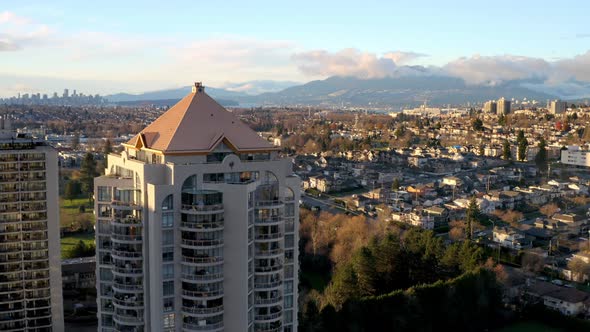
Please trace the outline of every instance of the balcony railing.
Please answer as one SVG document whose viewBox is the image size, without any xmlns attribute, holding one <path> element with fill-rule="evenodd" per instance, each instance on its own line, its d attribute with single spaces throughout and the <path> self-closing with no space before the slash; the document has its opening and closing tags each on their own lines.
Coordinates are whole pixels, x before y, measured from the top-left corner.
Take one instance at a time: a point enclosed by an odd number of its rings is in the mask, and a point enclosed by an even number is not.
<svg viewBox="0 0 590 332">
<path fill-rule="evenodd" d="M 223 288 L 221 287 L 218 289 L 208 289 L 208 288 L 204 286 L 202 290 L 187 290 L 183 289 L 182 291 L 182 295 L 185 296 L 196 298 L 205 298 L 223 296 Z"/>
<path fill-rule="evenodd" d="M 199 204 L 182 204 L 181 208 L 182 212 L 202 212 L 215 211 L 219 211 L 223 210 L 223 204 L 213 204 L 209 205 Z"/>
<path fill-rule="evenodd" d="M 282 313 L 280 310 L 279 312 L 266 314 L 259 314 L 255 315 L 255 320 L 258 321 L 269 321 L 276 320 L 282 317 Z"/>
<path fill-rule="evenodd" d="M 189 281 L 206 282 L 214 280 L 217 281 L 222 280 L 224 277 L 223 273 L 200 274 L 193 274 L 183 273 L 182 275 L 182 279 L 185 280 Z"/>
<path fill-rule="evenodd" d="M 186 313 L 201 315 L 207 315 L 221 313 L 225 310 L 224 309 L 223 305 L 219 305 L 221 306 L 208 308 L 206 307 L 192 307 L 184 306 L 182 307 L 182 311 Z"/>
<path fill-rule="evenodd" d="M 196 331 L 204 331 L 219 330 L 223 329 L 224 325 L 223 322 L 217 322 L 219 323 L 200 325 L 188 323 L 183 323 L 183 327 L 185 330 Z"/>
<path fill-rule="evenodd" d="M 212 263 L 222 263 L 223 261 L 223 256 L 211 256 L 207 255 L 197 256 L 192 256 L 182 255 L 182 262 L 185 263 L 203 264 Z"/>
<path fill-rule="evenodd" d="M 196 222 L 182 221 L 181 224 L 181 228 L 185 228 L 197 230 L 218 230 L 224 228 L 223 221 L 209 222 Z"/>
<path fill-rule="evenodd" d="M 255 304 L 258 305 L 267 305 L 281 303 L 282 299 L 284 299 L 280 295 L 275 297 L 269 298 L 263 298 L 257 297 L 255 300 Z"/>
<path fill-rule="evenodd" d="M 198 240 L 182 239 L 182 242 L 181 242 L 183 246 L 196 247 L 204 247 L 219 246 L 223 245 L 223 239 L 204 239 Z"/>
</svg>

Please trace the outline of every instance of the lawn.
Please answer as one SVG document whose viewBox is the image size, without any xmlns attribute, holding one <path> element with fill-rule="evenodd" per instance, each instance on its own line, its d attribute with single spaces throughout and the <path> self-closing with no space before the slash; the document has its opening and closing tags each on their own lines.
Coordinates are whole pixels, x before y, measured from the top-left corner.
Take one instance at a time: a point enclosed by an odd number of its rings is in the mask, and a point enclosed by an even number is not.
<svg viewBox="0 0 590 332">
<path fill-rule="evenodd" d="M 60 223 L 62 227 L 69 227 L 73 224 L 75 224 L 83 220 L 94 220 L 93 211 L 93 204 L 86 198 L 79 198 L 68 200 L 60 198 Z M 81 214 L 79 210 L 80 206 L 85 206 L 85 212 Z"/>
<path fill-rule="evenodd" d="M 87 245 L 95 243 L 95 237 L 93 233 L 72 233 L 61 238 L 61 254 L 62 258 L 69 257 L 68 254 L 80 240 L 84 241 Z"/>
<path fill-rule="evenodd" d="M 536 332 L 540 331 L 547 332 L 561 332 L 565 330 L 554 328 L 539 322 L 531 321 L 526 321 L 524 322 L 519 322 L 503 328 L 494 331 L 497 332 Z"/>
</svg>

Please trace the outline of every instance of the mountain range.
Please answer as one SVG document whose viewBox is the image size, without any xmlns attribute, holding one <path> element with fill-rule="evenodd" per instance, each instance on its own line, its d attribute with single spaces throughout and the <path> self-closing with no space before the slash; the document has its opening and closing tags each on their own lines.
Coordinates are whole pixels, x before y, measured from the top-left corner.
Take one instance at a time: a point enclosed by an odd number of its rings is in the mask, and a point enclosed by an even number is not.
<svg viewBox="0 0 590 332">
<path fill-rule="evenodd" d="M 508 99 L 514 98 L 520 100 L 525 98 L 543 103 L 547 100 L 559 98 L 562 94 L 542 86 L 527 82 L 511 81 L 495 85 L 469 85 L 459 78 L 447 76 L 413 76 L 389 77 L 374 79 L 363 79 L 352 77 L 342 77 L 334 76 L 326 79 L 313 81 L 303 84 L 292 82 L 254 81 L 237 84 L 227 84 L 222 88 L 206 87 L 206 91 L 214 98 L 223 100 L 223 105 L 230 106 L 238 104 L 242 106 L 265 105 L 295 105 L 371 107 L 396 109 L 404 107 L 413 107 L 423 104 L 426 100 L 429 105 L 462 105 L 504 97 Z M 174 89 L 161 90 L 135 95 L 123 93 L 106 96 L 108 100 L 114 103 L 132 104 L 138 102 L 165 100 L 170 101 L 179 100 L 191 91 L 191 86 Z"/>
</svg>

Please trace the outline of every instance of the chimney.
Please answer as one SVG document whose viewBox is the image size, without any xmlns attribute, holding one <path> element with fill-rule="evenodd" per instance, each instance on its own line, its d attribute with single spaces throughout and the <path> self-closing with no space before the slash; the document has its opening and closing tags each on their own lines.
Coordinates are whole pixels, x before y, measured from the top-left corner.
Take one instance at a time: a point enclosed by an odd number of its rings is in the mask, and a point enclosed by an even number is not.
<svg viewBox="0 0 590 332">
<path fill-rule="evenodd" d="M 199 93 L 204 92 L 205 87 L 203 86 L 201 82 L 195 82 L 193 87 L 192 88 L 192 93 Z"/>
</svg>

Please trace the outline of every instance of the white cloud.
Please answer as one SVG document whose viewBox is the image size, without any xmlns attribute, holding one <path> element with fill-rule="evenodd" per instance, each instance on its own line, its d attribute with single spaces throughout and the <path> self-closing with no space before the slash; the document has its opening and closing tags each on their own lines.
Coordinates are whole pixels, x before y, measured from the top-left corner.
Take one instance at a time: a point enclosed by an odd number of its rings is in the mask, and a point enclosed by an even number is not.
<svg viewBox="0 0 590 332">
<path fill-rule="evenodd" d="M 496 85 L 511 80 L 544 79 L 548 78 L 552 71 L 551 64 L 543 59 L 520 56 L 509 55 L 497 56 L 488 56 L 474 55 L 470 57 L 463 57 L 450 62 L 443 67 L 444 71 L 453 76 L 463 78 L 469 84 L 475 84 Z"/>
<path fill-rule="evenodd" d="M 401 51 L 392 51 L 394 52 L 389 52 L 383 55 L 385 56 L 382 57 L 391 59 L 395 64 L 399 65 L 403 65 L 412 62 L 413 60 L 427 56 L 426 54 L 413 52 Z"/>
<path fill-rule="evenodd" d="M 307 75 L 314 76 L 353 76 L 361 78 L 379 78 L 394 75 L 397 65 L 391 57 L 384 57 L 378 56 L 374 53 L 362 52 L 359 49 L 349 48 L 333 53 L 323 50 L 316 50 L 307 52 L 297 53 L 293 55 L 293 59 L 297 64 L 300 71 Z"/>
<path fill-rule="evenodd" d="M 5 11 L 6 12 L 0 12 L 0 34 L 0 51 L 17 51 L 30 46 L 37 46 L 46 42 L 52 33 L 52 31 L 48 26 L 41 24 L 37 24 L 26 18 L 18 16 L 14 13 Z"/>
</svg>

